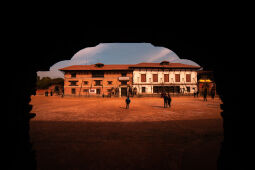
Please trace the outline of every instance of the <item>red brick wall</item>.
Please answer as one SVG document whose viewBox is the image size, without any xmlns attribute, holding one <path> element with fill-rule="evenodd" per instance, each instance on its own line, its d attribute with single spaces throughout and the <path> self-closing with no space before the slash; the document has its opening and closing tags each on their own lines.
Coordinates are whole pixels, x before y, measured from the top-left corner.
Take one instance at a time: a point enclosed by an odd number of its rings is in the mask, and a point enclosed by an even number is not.
<svg viewBox="0 0 255 170">
<path fill-rule="evenodd" d="M 65 95 L 72 95 L 72 90 L 70 89 L 75 88 L 76 90 L 76 95 L 87 95 L 90 93 L 84 92 L 84 89 L 100 89 L 101 93 L 100 95 L 105 94 L 103 95 L 108 95 L 108 90 L 112 88 L 116 88 L 120 86 L 121 85 L 121 81 L 119 81 L 119 77 L 122 77 L 121 73 L 126 72 L 127 72 L 126 78 L 127 77 L 129 77 L 129 82 L 128 80 L 127 85 L 132 85 L 132 75 L 133 77 L 132 71 L 105 71 L 104 77 L 100 78 L 92 78 L 92 73 L 88 71 L 86 72 L 78 72 L 77 70 L 76 78 L 71 78 L 71 72 L 66 72 L 65 75 Z M 101 85 L 103 86 L 95 86 L 95 80 L 101 80 Z M 75 84 L 77 84 L 77 86 L 70 86 L 70 82 L 68 81 L 79 81 Z M 82 81 L 83 82 L 86 81 L 89 83 L 87 85 L 83 84 L 81 85 Z M 112 81 L 112 84 L 109 84 L 108 81 Z M 95 94 L 89 94 L 92 95 L 97 95 Z"/>
</svg>

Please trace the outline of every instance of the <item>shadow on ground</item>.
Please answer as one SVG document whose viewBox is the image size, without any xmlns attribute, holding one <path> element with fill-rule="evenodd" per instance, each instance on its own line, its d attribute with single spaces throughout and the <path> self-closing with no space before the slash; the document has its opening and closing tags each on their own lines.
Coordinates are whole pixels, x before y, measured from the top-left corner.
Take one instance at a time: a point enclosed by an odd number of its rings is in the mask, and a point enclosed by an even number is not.
<svg viewBox="0 0 255 170">
<path fill-rule="evenodd" d="M 223 136 L 221 119 L 208 119 L 204 120 L 187 120 L 160 122 L 66 122 L 44 121 L 31 121 L 31 139 L 36 150 L 37 164 L 38 169 L 174 169 L 208 169 L 216 169 L 220 146 Z"/>
</svg>

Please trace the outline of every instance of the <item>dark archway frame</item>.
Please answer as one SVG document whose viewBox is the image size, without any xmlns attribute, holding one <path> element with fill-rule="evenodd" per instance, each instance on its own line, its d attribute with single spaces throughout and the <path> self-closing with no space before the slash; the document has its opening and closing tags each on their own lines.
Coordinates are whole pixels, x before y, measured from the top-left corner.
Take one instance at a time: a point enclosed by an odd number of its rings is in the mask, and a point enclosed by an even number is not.
<svg viewBox="0 0 255 170">
<path fill-rule="evenodd" d="M 7 141 L 10 145 L 8 153 L 10 153 L 7 159 L 12 162 L 12 166 L 20 168 L 31 169 L 36 169 L 35 151 L 33 150 L 29 135 L 29 122 L 33 114 L 31 113 L 30 96 L 35 94 L 36 71 L 48 70 L 50 66 L 59 61 L 69 59 L 79 50 L 86 47 L 93 47 L 100 43 L 123 42 L 146 42 L 151 43 L 156 46 L 162 46 L 170 49 L 182 58 L 190 59 L 198 63 L 206 70 L 213 70 L 217 87 L 217 92 L 223 102 L 221 108 L 223 109 L 222 113 L 224 132 L 224 140 L 221 147 L 221 153 L 219 156 L 218 165 L 219 169 L 223 169 L 236 168 L 237 164 L 239 160 L 236 129 L 234 125 L 238 123 L 239 103 L 236 99 L 239 95 L 239 72 L 236 68 L 237 62 L 229 55 L 229 50 L 235 50 L 226 46 L 229 37 L 224 33 L 219 32 L 195 30 L 183 31 L 170 31 L 166 28 L 162 29 L 157 29 L 145 27 L 114 27 L 110 28 L 95 27 L 87 28 L 78 32 L 74 30 L 70 31 L 64 31 L 60 28 L 52 30 L 50 29 L 30 32 L 30 30 L 21 31 L 15 34 L 16 36 L 13 40 L 13 48 L 18 51 L 13 58 L 15 59 L 15 63 L 8 60 L 12 64 L 8 74 L 14 75 L 10 82 L 10 90 L 8 94 L 8 128 L 10 136 Z M 18 49 L 14 44 L 21 44 Z M 233 84 L 233 81 L 238 83 Z"/>
</svg>

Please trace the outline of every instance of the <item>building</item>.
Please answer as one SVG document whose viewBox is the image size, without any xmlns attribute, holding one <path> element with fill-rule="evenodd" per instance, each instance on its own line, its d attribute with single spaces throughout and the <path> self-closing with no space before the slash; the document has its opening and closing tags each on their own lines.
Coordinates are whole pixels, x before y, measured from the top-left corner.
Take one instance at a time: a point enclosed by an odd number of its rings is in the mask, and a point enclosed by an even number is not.
<svg viewBox="0 0 255 170">
<path fill-rule="evenodd" d="M 105 65 L 101 63 L 99 63 L 92 65 L 75 65 L 59 69 L 65 73 L 64 90 L 65 95 L 86 96 L 127 96 L 132 85 L 132 70 L 128 68 L 131 65 Z"/>
<path fill-rule="evenodd" d="M 158 94 L 163 92 L 178 93 L 194 93 L 197 89 L 197 70 L 201 67 L 177 63 L 171 63 L 167 61 L 163 61 L 160 63 L 144 63 L 125 65 L 106 65 L 99 63 L 92 65 L 75 65 L 66 67 L 59 70 L 64 71 L 65 75 L 65 79 L 64 86 L 65 95 L 88 96 L 92 95 L 97 96 L 123 96 L 141 94 Z"/>
<path fill-rule="evenodd" d="M 133 69 L 133 88 L 137 88 L 137 94 L 146 94 L 169 93 L 194 93 L 197 89 L 197 70 L 201 67 L 195 66 L 178 63 L 171 63 L 167 61 L 163 61 L 160 63 L 140 63 L 129 67 Z"/>
<path fill-rule="evenodd" d="M 196 73 L 198 73 L 197 78 L 198 76 L 198 90 L 201 96 L 202 95 L 203 95 L 205 89 L 207 90 L 207 94 L 211 95 L 211 93 L 217 94 L 216 93 L 216 85 L 214 81 L 214 78 L 213 71 L 210 71 L 200 70 Z"/>
</svg>

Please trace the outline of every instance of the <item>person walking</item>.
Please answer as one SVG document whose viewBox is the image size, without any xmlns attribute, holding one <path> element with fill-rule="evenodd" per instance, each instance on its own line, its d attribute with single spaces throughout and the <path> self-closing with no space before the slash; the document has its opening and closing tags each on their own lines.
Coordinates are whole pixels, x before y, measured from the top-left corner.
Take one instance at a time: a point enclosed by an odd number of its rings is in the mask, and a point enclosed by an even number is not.
<svg viewBox="0 0 255 170">
<path fill-rule="evenodd" d="M 205 88 L 203 96 L 204 96 L 204 101 L 207 101 L 207 88 Z"/>
<path fill-rule="evenodd" d="M 167 99 L 169 108 L 171 107 L 171 100 L 172 100 L 170 95 L 169 92 L 167 98 L 168 96 L 168 101 Z"/>
<path fill-rule="evenodd" d="M 126 100 L 126 109 L 129 109 L 129 105 L 131 101 L 129 98 L 129 95 Z"/>
</svg>

